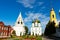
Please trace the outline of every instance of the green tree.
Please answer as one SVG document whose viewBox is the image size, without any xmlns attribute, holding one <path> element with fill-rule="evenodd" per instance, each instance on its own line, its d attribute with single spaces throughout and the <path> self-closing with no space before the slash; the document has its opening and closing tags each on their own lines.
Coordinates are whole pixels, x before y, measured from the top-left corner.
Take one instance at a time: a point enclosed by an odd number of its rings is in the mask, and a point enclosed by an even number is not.
<svg viewBox="0 0 60 40">
<path fill-rule="evenodd" d="M 52 22 L 49 21 L 47 25 L 46 26 L 44 34 L 45 36 L 49 36 L 56 33 L 56 30 L 54 21 Z"/>
<path fill-rule="evenodd" d="M 14 30 L 13 31 L 11 35 L 12 39 L 13 38 L 17 35 L 16 34 Z"/>
<path fill-rule="evenodd" d="M 16 35 L 15 31 L 13 31 L 12 34 L 15 35 Z"/>
<path fill-rule="evenodd" d="M 26 33 L 25 34 L 29 33 L 28 32 L 28 28 L 29 27 L 25 26 L 25 31 Z"/>
</svg>

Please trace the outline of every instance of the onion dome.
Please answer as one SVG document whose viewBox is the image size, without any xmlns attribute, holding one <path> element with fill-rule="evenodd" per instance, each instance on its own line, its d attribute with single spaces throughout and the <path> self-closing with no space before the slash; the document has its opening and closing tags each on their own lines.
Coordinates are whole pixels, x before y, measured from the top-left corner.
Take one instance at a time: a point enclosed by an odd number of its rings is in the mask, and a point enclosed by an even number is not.
<svg viewBox="0 0 60 40">
<path fill-rule="evenodd" d="M 34 23 L 36 22 L 39 23 L 41 22 L 37 19 L 31 22 Z"/>
</svg>

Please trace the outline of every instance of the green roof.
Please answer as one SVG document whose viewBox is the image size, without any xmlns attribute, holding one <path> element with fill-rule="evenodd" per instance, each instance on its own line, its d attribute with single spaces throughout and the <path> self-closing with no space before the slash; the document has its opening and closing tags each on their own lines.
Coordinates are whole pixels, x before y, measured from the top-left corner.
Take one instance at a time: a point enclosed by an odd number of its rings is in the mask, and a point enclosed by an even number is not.
<svg viewBox="0 0 60 40">
<path fill-rule="evenodd" d="M 37 20 L 32 21 L 32 23 L 36 23 L 34 22 L 40 23 L 40 21 L 36 19 Z"/>
</svg>

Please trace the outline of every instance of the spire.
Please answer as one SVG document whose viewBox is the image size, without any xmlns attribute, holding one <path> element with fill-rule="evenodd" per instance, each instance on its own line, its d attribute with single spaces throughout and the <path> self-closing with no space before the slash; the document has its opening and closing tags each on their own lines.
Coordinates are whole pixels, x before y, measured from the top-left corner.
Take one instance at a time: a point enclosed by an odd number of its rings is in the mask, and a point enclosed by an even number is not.
<svg viewBox="0 0 60 40">
<path fill-rule="evenodd" d="M 19 17 L 23 17 L 21 15 L 21 13 L 20 11 Z"/>
<path fill-rule="evenodd" d="M 19 24 L 23 23 L 24 25 L 23 21 L 23 17 L 22 19 L 21 11 L 20 13 L 15 24 Z"/>
<path fill-rule="evenodd" d="M 53 9 L 52 7 L 51 11 L 55 10 Z"/>
<path fill-rule="evenodd" d="M 17 17 L 17 21 L 22 21 L 22 16 L 20 11 L 18 18 Z"/>
</svg>

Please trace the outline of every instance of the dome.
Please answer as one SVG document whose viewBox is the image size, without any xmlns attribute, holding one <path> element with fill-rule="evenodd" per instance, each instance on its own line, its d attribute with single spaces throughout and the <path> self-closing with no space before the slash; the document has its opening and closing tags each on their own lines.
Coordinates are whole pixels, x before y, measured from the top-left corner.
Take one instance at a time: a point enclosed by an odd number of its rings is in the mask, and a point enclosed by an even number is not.
<svg viewBox="0 0 60 40">
<path fill-rule="evenodd" d="M 37 20 L 32 21 L 32 23 L 36 23 L 34 22 L 40 23 L 40 21 L 36 19 Z"/>
</svg>

